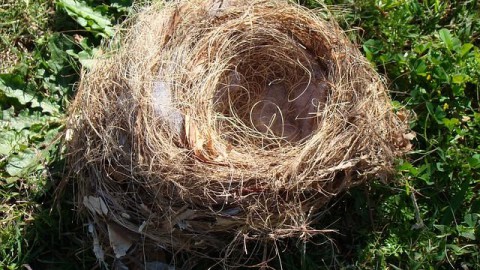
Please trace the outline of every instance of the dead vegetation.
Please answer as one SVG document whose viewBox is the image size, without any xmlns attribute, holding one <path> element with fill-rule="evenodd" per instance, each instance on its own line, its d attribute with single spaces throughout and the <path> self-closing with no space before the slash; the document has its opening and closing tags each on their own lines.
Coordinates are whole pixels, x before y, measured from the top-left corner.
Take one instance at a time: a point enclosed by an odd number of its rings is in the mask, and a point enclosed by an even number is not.
<svg viewBox="0 0 480 270">
<path fill-rule="evenodd" d="M 79 205 L 88 208 L 100 240 L 96 248 L 111 246 L 107 253 L 128 257 L 140 249 L 144 255 L 139 260 L 152 261 L 154 250 L 166 250 L 174 254 L 184 251 L 194 255 L 207 256 L 213 251 L 223 257 L 224 267 L 248 263 L 245 258 L 260 252 L 265 260 L 275 256 L 274 247 L 267 252 L 261 244 L 292 237 L 307 239 L 321 231 L 311 228 L 313 214 L 337 194 L 372 177 L 386 179 L 391 172 L 394 159 L 410 147 L 405 118 L 396 115 L 381 79 L 334 22 L 321 19 L 312 12 L 285 1 L 217 2 L 191 0 L 179 4 L 165 3 L 144 9 L 125 24 L 126 31 L 119 34 L 96 60 L 94 67 L 83 75 L 69 118 L 69 132 L 73 135 L 68 144 L 70 164 L 77 180 Z"/>
</svg>

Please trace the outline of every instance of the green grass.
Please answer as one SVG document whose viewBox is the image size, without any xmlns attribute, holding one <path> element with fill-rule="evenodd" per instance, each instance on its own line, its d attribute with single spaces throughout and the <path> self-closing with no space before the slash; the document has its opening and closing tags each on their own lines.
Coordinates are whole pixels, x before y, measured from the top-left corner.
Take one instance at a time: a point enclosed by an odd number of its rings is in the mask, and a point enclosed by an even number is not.
<svg viewBox="0 0 480 270">
<path fill-rule="evenodd" d="M 480 89 L 480 7 L 478 1 L 342 1 L 342 9 L 335 9 L 334 13 L 345 28 L 359 29 L 349 35 L 362 47 L 367 58 L 388 80 L 395 106 L 405 107 L 415 113 L 411 127 L 417 134 L 414 151 L 405 160 L 399 160 L 397 180 L 388 186 L 378 182 L 349 191 L 326 212 L 324 217 L 326 221 L 340 220 L 329 227 L 344 234 L 331 236 L 338 244 L 336 249 L 326 247 L 326 252 L 308 255 L 315 263 L 313 269 L 329 261 L 338 266 L 355 268 L 428 269 L 480 269 L 479 239 L 480 203 L 478 196 L 480 185 L 480 117 L 479 101 Z M 323 222 L 320 227 L 331 225 Z"/>
<path fill-rule="evenodd" d="M 480 199 L 478 195 L 480 188 L 480 4 L 473 0 L 452 1 L 414 0 L 328 0 L 324 2 L 332 9 L 332 14 L 348 32 L 349 37 L 357 43 L 368 59 L 387 80 L 395 105 L 413 111 L 412 129 L 417 133 L 414 150 L 407 158 L 398 161 L 398 172 L 393 182 L 386 184 L 376 181 L 343 194 L 318 216 L 318 228 L 336 229 L 339 233 L 316 237 L 313 243 L 289 243 L 297 248 L 288 249 L 281 257 L 284 269 L 348 268 L 353 269 L 479 269 L 480 261 Z M 0 269 L 21 269 L 24 263 L 35 269 L 90 269 L 95 263 L 85 226 L 73 216 L 73 186 L 67 186 L 62 201 L 54 200 L 58 185 L 65 176 L 64 159 L 60 135 L 64 125 L 64 116 L 71 98 L 81 64 L 88 66 L 88 60 L 103 38 L 112 35 L 113 28 L 130 10 L 131 1 L 123 0 L 98 1 L 0 0 Z M 303 1 L 312 8 L 317 5 L 314 1 Z"/>
<path fill-rule="evenodd" d="M 67 38 L 58 33 L 61 29 L 56 28 L 58 16 L 53 1 L 19 1 L 7 0 L 0 3 L 0 196 L 0 269 L 20 269 L 24 263 L 36 268 L 51 268 L 65 269 L 64 265 L 73 265 L 75 255 L 83 244 L 67 234 L 81 230 L 73 221 L 70 202 L 54 202 L 54 187 L 62 177 L 63 161 L 58 135 L 64 124 L 63 116 L 72 92 L 72 84 L 78 80 L 76 65 L 65 53 L 65 49 L 74 47 L 73 43 Z"/>
</svg>

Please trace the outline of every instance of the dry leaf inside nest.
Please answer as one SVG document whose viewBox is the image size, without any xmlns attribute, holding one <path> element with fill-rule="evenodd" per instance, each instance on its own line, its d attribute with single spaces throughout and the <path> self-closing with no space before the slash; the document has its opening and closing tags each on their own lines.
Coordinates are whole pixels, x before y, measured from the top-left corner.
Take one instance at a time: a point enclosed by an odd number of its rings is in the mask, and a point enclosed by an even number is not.
<svg viewBox="0 0 480 270">
<path fill-rule="evenodd" d="M 110 243 L 110 245 L 113 249 L 116 258 L 119 258 L 125 256 L 130 248 L 133 244 L 133 242 L 129 239 L 128 234 L 130 233 L 125 230 L 128 230 L 124 228 L 114 224 L 108 223 L 107 225 L 108 231 L 108 235 Z"/>
<path fill-rule="evenodd" d="M 97 214 L 101 216 L 104 216 L 108 214 L 108 209 L 105 203 L 102 198 L 93 196 L 84 196 L 83 201 L 84 206 L 88 208 L 92 214 Z"/>
</svg>

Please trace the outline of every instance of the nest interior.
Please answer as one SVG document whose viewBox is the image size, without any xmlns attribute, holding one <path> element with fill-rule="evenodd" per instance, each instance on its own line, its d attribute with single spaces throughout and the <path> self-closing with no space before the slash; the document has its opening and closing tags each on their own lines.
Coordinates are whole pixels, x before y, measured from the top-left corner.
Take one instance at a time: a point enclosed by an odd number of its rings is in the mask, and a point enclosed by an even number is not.
<svg viewBox="0 0 480 270">
<path fill-rule="evenodd" d="M 100 233 L 117 257 L 125 256 L 136 245 L 149 245 L 172 251 L 186 251 L 202 254 L 207 250 L 244 250 L 247 241 L 267 241 L 290 237 L 307 238 L 318 232 L 311 227 L 312 215 L 335 195 L 372 177 L 386 178 L 392 170 L 394 159 L 409 149 L 406 119 L 395 114 L 383 83 L 370 65 L 334 22 L 325 20 L 314 13 L 286 1 L 190 1 L 179 3 L 163 3 L 143 9 L 125 23 L 124 28 L 104 49 L 104 54 L 97 56 L 94 67 L 82 76 L 77 95 L 70 111 L 68 131 L 74 136 L 68 141 L 69 161 L 79 186 L 79 205 L 90 212 Z M 119 231 L 127 245 L 122 250 L 118 244 L 112 243 L 112 235 Z"/>
</svg>

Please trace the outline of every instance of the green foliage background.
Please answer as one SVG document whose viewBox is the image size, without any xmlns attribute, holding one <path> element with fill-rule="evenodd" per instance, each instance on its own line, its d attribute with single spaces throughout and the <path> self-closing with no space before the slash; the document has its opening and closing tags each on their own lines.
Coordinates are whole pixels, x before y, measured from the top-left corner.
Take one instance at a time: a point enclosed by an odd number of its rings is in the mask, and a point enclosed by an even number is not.
<svg viewBox="0 0 480 270">
<path fill-rule="evenodd" d="M 387 81 L 396 107 L 402 107 L 414 112 L 411 127 L 417 134 L 414 150 L 407 158 L 398 161 L 398 172 L 392 184 L 376 182 L 353 189 L 342 195 L 318 216 L 319 228 L 336 229 L 340 233 L 317 237 L 314 244 L 297 243 L 298 248 L 285 251 L 273 266 L 288 269 L 348 268 L 355 269 L 480 269 L 480 201 L 478 193 L 480 189 L 480 5 L 477 0 L 448 1 L 426 0 L 347 0 L 316 2 L 308 0 L 301 3 L 311 8 L 326 7 Z M 73 95 L 81 65 L 88 67 L 102 40 L 113 35 L 116 26 L 131 10 L 132 2 L 128 0 L 95 1 L 91 0 L 0 0 L 0 268 L 19 269 L 26 263 L 34 269 L 90 269 L 95 263 L 85 226 L 75 219 L 73 213 L 73 186 L 68 186 L 62 200 L 55 200 L 57 188 L 65 176 L 64 153 L 61 144 L 65 112 Z"/>
</svg>

